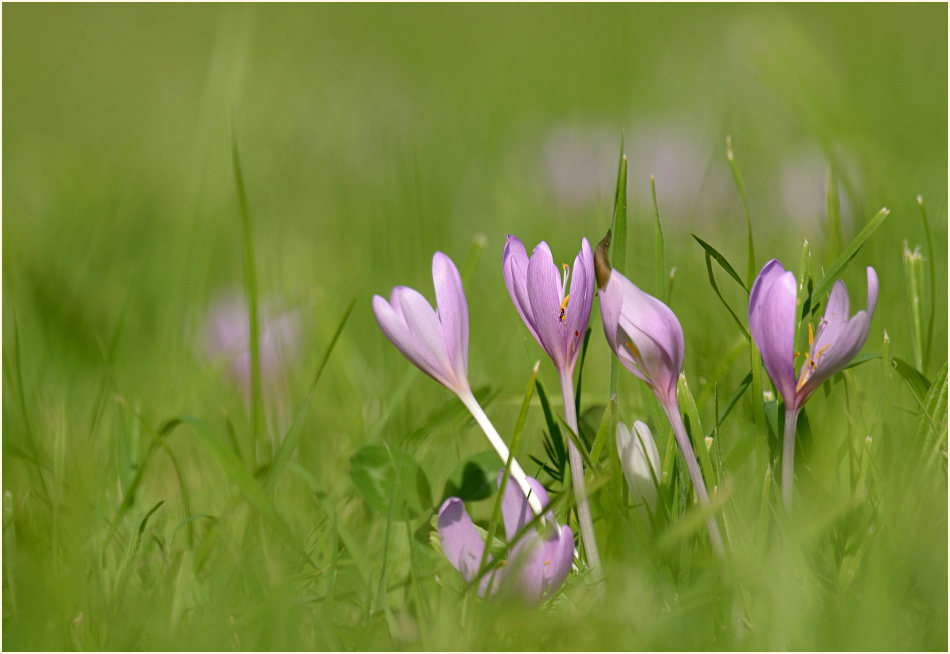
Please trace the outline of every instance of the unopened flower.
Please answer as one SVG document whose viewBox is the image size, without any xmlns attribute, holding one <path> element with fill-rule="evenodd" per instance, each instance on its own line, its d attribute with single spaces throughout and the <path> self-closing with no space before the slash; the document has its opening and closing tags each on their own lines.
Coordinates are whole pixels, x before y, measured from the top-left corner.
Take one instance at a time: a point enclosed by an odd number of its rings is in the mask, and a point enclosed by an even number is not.
<svg viewBox="0 0 950 654">
<path fill-rule="evenodd" d="M 644 422 L 637 420 L 632 431 L 622 422 L 618 422 L 616 430 L 616 442 L 622 469 L 635 504 L 645 503 L 652 513 L 655 509 L 657 497 L 657 485 L 660 473 L 660 463 L 659 454 L 652 434 L 649 428 Z"/>
<path fill-rule="evenodd" d="M 601 314 L 606 337 L 612 349 L 626 368 L 649 385 L 667 416 L 684 459 L 700 504 L 705 505 L 709 503 L 708 493 L 680 413 L 677 392 L 677 382 L 682 371 L 685 346 L 682 328 L 673 311 L 659 300 L 645 293 L 624 276 L 611 267 L 608 256 L 611 235 L 609 231 L 596 248 L 595 262 Z M 722 541 L 715 518 L 711 515 L 707 522 L 710 539 L 716 551 L 722 552 Z"/>
<path fill-rule="evenodd" d="M 547 512 L 543 523 L 539 527 L 523 534 L 510 550 L 506 564 L 485 575 L 480 582 L 479 593 L 484 596 L 491 582 L 493 595 L 500 590 L 516 593 L 528 601 L 536 602 L 548 597 L 562 585 L 571 569 L 574 549 L 573 533 L 568 526 L 559 527 L 552 513 Z M 438 515 L 437 525 L 442 551 L 466 581 L 472 581 L 479 570 L 485 545 L 460 498 L 450 497 L 443 503 Z M 502 515 L 507 541 L 511 542 L 534 517 L 524 495 L 509 484 L 502 499 Z M 548 496 L 542 485 L 533 478 L 528 477 L 528 483 L 544 509 L 548 504 Z M 500 486 L 503 469 L 497 477 Z"/>
</svg>

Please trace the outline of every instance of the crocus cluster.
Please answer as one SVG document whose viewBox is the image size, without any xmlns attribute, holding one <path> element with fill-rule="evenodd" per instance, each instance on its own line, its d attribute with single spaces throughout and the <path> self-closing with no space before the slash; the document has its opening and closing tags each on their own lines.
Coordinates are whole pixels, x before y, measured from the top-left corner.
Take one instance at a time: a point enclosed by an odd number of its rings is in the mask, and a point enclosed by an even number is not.
<svg viewBox="0 0 950 654">
<path fill-rule="evenodd" d="M 374 295 L 373 308 L 381 330 L 412 363 L 456 394 L 473 415 L 504 463 L 510 458 L 511 479 L 502 497 L 502 512 L 509 549 L 503 568 L 495 564 L 460 498 L 448 498 L 439 510 L 437 525 L 443 553 L 466 581 L 478 584 L 480 594 L 492 596 L 507 589 L 533 602 L 552 596 L 570 571 L 575 554 L 573 533 L 546 510 L 549 498 L 543 486 L 524 472 L 472 394 L 468 379 L 468 308 L 459 272 L 446 254 L 435 253 L 432 270 L 437 306 L 435 310 L 419 292 L 405 287 L 394 287 L 389 300 Z M 599 302 L 605 338 L 623 366 L 648 386 L 665 412 L 700 505 L 709 506 L 710 498 L 680 412 L 677 388 L 683 369 L 685 345 L 682 327 L 671 309 L 612 268 L 608 257 L 610 231 L 593 252 L 585 237 L 572 267 L 562 263 L 560 271 L 546 242 L 540 242 L 529 257 L 521 240 L 509 235 L 504 249 L 502 266 L 505 284 L 520 318 L 557 369 L 562 390 L 564 421 L 576 437 L 578 430 L 573 375 L 588 327 L 595 289 L 599 289 Z M 835 283 L 816 331 L 808 326 L 808 350 L 796 374 L 794 344 L 797 321 L 797 288 L 794 276 L 774 260 L 766 264 L 752 287 L 749 304 L 750 331 L 766 369 L 784 399 L 786 411 L 782 487 L 786 503 L 791 504 L 795 424 L 803 404 L 822 382 L 844 368 L 865 343 L 877 298 L 878 284 L 874 270 L 867 267 L 868 307 L 850 317 L 847 291 L 842 281 Z M 635 504 L 650 517 L 657 509 L 660 469 L 659 453 L 648 425 L 637 420 L 631 430 L 622 421 L 616 428 L 617 453 Z M 588 566 L 596 580 L 601 575 L 581 455 L 573 438 L 569 440 L 569 457 L 580 531 Z M 724 548 L 715 514 L 708 515 L 707 528 L 712 549 L 722 555 Z"/>
</svg>

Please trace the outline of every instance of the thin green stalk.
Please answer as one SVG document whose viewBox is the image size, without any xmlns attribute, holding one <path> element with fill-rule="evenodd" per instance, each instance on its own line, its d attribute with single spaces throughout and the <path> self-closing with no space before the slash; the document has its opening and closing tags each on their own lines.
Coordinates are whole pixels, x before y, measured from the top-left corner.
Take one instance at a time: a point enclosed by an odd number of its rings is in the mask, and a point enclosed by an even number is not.
<svg viewBox="0 0 950 654">
<path fill-rule="evenodd" d="M 709 496 L 697 460 L 680 414 L 678 402 L 674 402 L 669 406 L 665 403 L 661 403 L 673 430 L 675 438 L 684 458 L 688 472 L 701 507 L 709 506 Z M 707 528 L 712 546 L 717 555 L 722 555 L 724 551 L 723 544 L 718 525 L 714 516 L 710 515 L 707 521 Z"/>
<path fill-rule="evenodd" d="M 747 284 L 750 289 L 756 273 L 754 248 L 749 207 L 744 182 L 733 152 L 731 136 L 727 136 L 726 143 L 726 154 L 744 207 L 747 229 L 747 248 L 748 252 L 747 269 Z"/>
<path fill-rule="evenodd" d="M 924 366 L 929 362 L 932 347 L 936 308 L 936 283 L 934 258 L 936 254 L 933 245 L 929 223 L 924 205 L 922 196 L 918 195 L 917 202 L 920 209 L 925 235 L 927 250 L 930 258 L 928 267 L 929 275 L 929 294 L 930 314 L 928 322 L 926 341 L 926 345 L 924 349 Z M 926 372 L 922 367 L 921 372 Z"/>
<path fill-rule="evenodd" d="M 595 539 L 582 461 L 580 452 L 575 445 L 573 439 L 568 439 L 569 459 L 578 513 L 578 520 L 587 560 L 592 572 L 594 582 L 599 581 L 602 577 L 601 565 Z M 573 387 L 572 378 L 569 372 L 565 370 L 560 370 L 560 379 L 565 417 L 565 421 L 574 434 L 578 435 L 577 417 L 573 400 Z"/>
<path fill-rule="evenodd" d="M 911 251 L 904 240 L 903 251 L 903 260 L 907 285 L 911 324 L 911 338 L 913 349 L 915 365 L 918 371 L 923 371 L 924 353 L 925 347 L 921 321 L 920 300 L 920 294 L 919 289 L 920 285 L 921 269 L 923 265 L 923 258 L 918 247 Z"/>
<path fill-rule="evenodd" d="M 258 292 L 254 259 L 253 243 L 246 192 L 241 167 L 236 134 L 232 125 L 232 153 L 233 169 L 240 212 L 244 254 L 244 284 L 248 302 L 249 324 L 249 344 L 251 379 L 251 415 L 252 437 L 259 463 L 263 454 L 260 450 L 262 435 L 261 424 L 263 420 L 262 396 L 259 349 Z"/>
<path fill-rule="evenodd" d="M 782 495 L 787 508 L 791 510 L 793 495 L 795 438 L 797 422 L 800 408 L 791 409 L 786 406 L 785 415 L 785 422 L 783 434 L 782 482 Z"/>
<path fill-rule="evenodd" d="M 654 255 L 656 286 L 657 297 L 665 303 L 668 303 L 667 290 L 667 276 L 665 272 L 665 244 L 663 231 L 658 209 L 654 176 L 650 175 L 650 180 L 651 192 L 654 210 Z"/>
</svg>

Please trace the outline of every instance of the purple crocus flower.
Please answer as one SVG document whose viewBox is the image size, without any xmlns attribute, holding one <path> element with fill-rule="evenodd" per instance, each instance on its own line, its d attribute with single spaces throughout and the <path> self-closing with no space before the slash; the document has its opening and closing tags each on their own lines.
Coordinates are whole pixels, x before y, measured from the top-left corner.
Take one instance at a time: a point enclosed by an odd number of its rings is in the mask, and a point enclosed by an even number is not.
<svg viewBox="0 0 950 654">
<path fill-rule="evenodd" d="M 469 326 L 467 303 L 460 275 L 453 261 L 445 254 L 438 252 L 433 256 L 432 273 L 438 309 L 434 309 L 418 291 L 399 285 L 392 290 L 389 301 L 378 295 L 373 296 L 373 310 L 380 328 L 391 342 L 417 367 L 456 394 L 477 421 L 503 462 L 509 458 L 509 450 L 471 391 L 467 375 Z M 512 459 L 511 474 L 526 497 L 531 494 L 525 473 L 517 461 Z M 541 513 L 541 506 L 536 498 L 530 496 L 528 500 L 537 515 Z"/>
<path fill-rule="evenodd" d="M 825 311 L 816 332 L 808 325 L 809 349 L 797 375 L 795 371 L 795 332 L 797 317 L 797 283 L 794 273 L 785 270 L 778 260 L 772 259 L 762 269 L 751 288 L 748 313 L 750 331 L 768 373 L 785 402 L 785 417 L 782 482 L 783 496 L 787 505 L 791 506 L 795 431 L 798 415 L 803 405 L 821 383 L 844 368 L 863 346 L 867 338 L 878 295 L 878 278 L 873 268 L 867 266 L 867 308 L 849 317 L 849 298 L 845 284 L 840 280 L 836 281 L 829 296 Z"/>
<path fill-rule="evenodd" d="M 547 244 L 543 241 L 537 245 L 529 259 L 522 241 L 509 234 L 503 254 L 503 271 L 506 287 L 519 314 L 532 335 L 550 357 L 558 370 L 566 422 L 576 436 L 578 432 L 576 410 L 574 399 L 573 374 L 588 326 L 594 291 L 594 260 L 588 240 L 583 237 L 580 251 L 574 259 L 573 276 L 569 266 L 564 263 L 560 274 Z M 568 452 L 578 511 L 579 524 L 589 563 L 596 579 L 600 576 L 600 565 L 586 490 L 582 458 L 573 441 L 569 439 Z"/>
<path fill-rule="evenodd" d="M 582 239 L 581 249 L 574 261 L 573 276 L 569 267 L 564 263 L 560 276 L 548 245 L 543 241 L 537 245 L 529 259 L 524 246 L 518 238 L 509 234 L 503 255 L 503 270 L 506 286 L 518 312 L 531 333 L 555 364 L 559 371 L 573 372 L 589 322 L 594 290 L 594 266 L 591 248 L 586 238 Z"/>
<path fill-rule="evenodd" d="M 650 386 L 667 416 L 684 459 L 699 501 L 703 506 L 709 503 L 708 493 L 680 413 L 677 394 L 677 382 L 682 371 L 685 347 L 683 332 L 679 322 L 672 310 L 659 300 L 642 291 L 628 279 L 610 267 L 608 256 L 611 234 L 609 230 L 596 249 L 595 257 L 596 273 L 602 319 L 606 338 L 612 349 L 626 368 Z M 722 551 L 722 541 L 715 518 L 710 516 L 707 525 L 711 542 L 717 553 Z"/>
<path fill-rule="evenodd" d="M 573 533 L 568 526 L 559 527 L 552 513 L 548 512 L 542 525 L 519 538 L 510 551 L 507 563 L 492 573 L 486 574 L 480 582 L 479 593 L 484 596 L 490 582 L 492 596 L 500 590 L 516 593 L 528 601 L 535 602 L 548 597 L 562 585 L 571 568 L 574 550 Z M 467 582 L 472 581 L 477 573 L 484 551 L 485 544 L 467 512 L 461 499 L 451 496 L 443 504 L 438 514 L 437 527 L 443 553 Z M 533 517 L 531 510 L 523 494 L 509 484 L 505 490 L 501 507 L 506 539 L 510 543 Z M 545 509 L 548 504 L 548 496 L 542 485 L 533 478 L 527 477 L 533 493 Z M 500 486 L 504 470 L 497 475 Z"/>
</svg>

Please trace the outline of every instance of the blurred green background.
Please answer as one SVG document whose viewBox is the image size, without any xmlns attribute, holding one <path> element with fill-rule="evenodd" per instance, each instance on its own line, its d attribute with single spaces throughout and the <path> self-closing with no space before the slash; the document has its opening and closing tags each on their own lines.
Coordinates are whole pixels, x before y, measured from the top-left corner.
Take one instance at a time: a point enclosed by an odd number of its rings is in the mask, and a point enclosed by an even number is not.
<svg viewBox="0 0 950 654">
<path fill-rule="evenodd" d="M 383 521 L 353 493 L 346 463 L 360 447 L 386 440 L 410 451 L 424 467 L 436 494 L 459 458 L 485 448 L 448 393 L 415 371 L 380 334 L 369 298 L 404 283 L 431 297 L 430 262 L 437 249 L 472 267 L 466 284 L 471 316 L 470 378 L 498 393 L 489 411 L 503 435 L 511 431 L 532 362 L 542 356 L 510 304 L 501 277 L 501 251 L 510 232 L 530 246 L 545 239 L 562 261 L 573 261 L 582 235 L 596 243 L 610 223 L 621 134 L 630 161 L 628 274 L 653 293 L 652 172 L 666 235 L 667 266 L 677 268 L 671 303 L 687 333 L 686 372 L 697 395 L 717 381 L 732 390 L 748 369 L 745 360 L 716 368 L 740 335 L 709 289 L 697 233 L 744 271 L 745 214 L 724 153 L 729 134 L 748 192 L 758 267 L 774 256 L 795 270 L 806 238 L 818 271 L 831 263 L 825 201 L 827 170 L 839 180 L 845 243 L 884 205 L 893 212 L 845 273 L 854 310 L 865 305 L 864 265 L 876 267 L 882 293 L 866 350 L 877 354 L 886 328 L 893 356 L 913 360 L 902 242 L 918 247 L 936 271 L 933 349 L 921 372 L 931 380 L 947 359 L 947 5 L 512 5 L 4 5 L 3 9 L 3 550 L 4 649 L 288 649 L 426 647 L 943 649 L 946 645 L 946 455 L 936 497 L 920 498 L 915 474 L 881 482 L 923 502 L 910 525 L 877 522 L 910 587 L 895 593 L 880 569 L 855 601 L 845 589 L 820 610 L 806 590 L 780 603 L 792 579 L 766 581 L 774 609 L 745 640 L 709 640 L 716 629 L 689 631 L 708 596 L 652 625 L 633 622 L 619 608 L 592 618 L 558 618 L 560 632 L 532 613 L 522 636 L 459 635 L 451 619 L 432 620 L 425 635 L 408 609 L 384 620 L 347 595 L 352 571 L 334 572 L 345 601 L 323 605 L 335 530 L 348 523 L 378 578 Z M 266 416 L 272 439 L 287 430 L 350 299 L 357 302 L 316 390 L 293 466 L 269 498 L 296 537 L 325 557 L 314 572 L 264 534 L 247 540 L 254 513 L 194 434 L 180 430 L 166 440 L 177 458 L 147 456 L 155 429 L 174 416 L 196 415 L 249 453 L 247 410 L 223 363 L 206 353 L 201 340 L 214 298 L 242 289 L 242 235 L 230 154 L 234 130 L 246 182 L 259 295 L 272 312 L 295 311 L 302 327 L 285 388 Z M 595 316 L 584 389 L 592 404 L 606 400 L 608 352 Z M 894 448 L 914 424 L 914 400 L 898 380 L 892 380 Z M 623 373 L 621 416 L 627 423 L 656 409 L 638 382 Z M 633 567 L 625 594 L 630 611 L 652 611 L 650 571 Z M 853 373 L 868 382 L 847 411 L 860 417 L 879 405 L 876 363 Z M 523 449 L 539 454 L 541 418 L 533 412 Z M 723 293 L 742 317 L 744 296 L 719 273 Z M 927 207 L 935 251 L 927 251 L 916 195 Z M 838 407 L 835 397 L 816 407 L 812 431 Z M 752 403 L 724 439 L 739 443 Z M 405 569 L 410 547 L 403 540 L 390 565 Z M 198 513 L 215 518 L 189 521 L 190 542 L 175 528 Z M 139 521 L 161 499 L 138 546 Z M 553 391 L 555 370 L 544 360 L 541 376 Z"/>
</svg>

